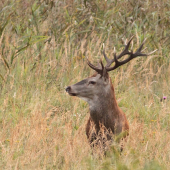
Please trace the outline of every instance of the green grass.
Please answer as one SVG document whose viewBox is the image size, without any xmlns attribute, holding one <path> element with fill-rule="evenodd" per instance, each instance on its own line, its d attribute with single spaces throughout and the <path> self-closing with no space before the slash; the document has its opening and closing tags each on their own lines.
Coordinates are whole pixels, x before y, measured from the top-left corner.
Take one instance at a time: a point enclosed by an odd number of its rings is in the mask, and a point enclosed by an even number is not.
<svg viewBox="0 0 170 170">
<path fill-rule="evenodd" d="M 24 0 L 20 1 L 2 0 L 0 3 L 0 130 L 0 169 L 88 169 L 147 170 L 160 170 L 169 169 L 170 165 L 170 85 L 170 81 L 169 77 L 170 73 L 170 23 L 169 19 L 170 15 L 170 5 L 169 1 L 114 1 L 110 0 L 106 1 L 101 1 L 95 0 L 91 1 L 69 0 L 64 1 L 32 0 L 28 1 Z M 87 103 L 77 98 L 68 96 L 65 92 L 64 88 L 85 78 L 93 74 L 93 71 L 86 65 L 86 56 L 94 63 L 103 57 L 101 53 L 104 42 L 106 53 L 109 57 L 113 57 L 114 46 L 118 54 L 122 49 L 125 41 L 129 39 L 134 34 L 133 49 L 137 49 L 144 39 L 147 38 L 145 45 L 147 53 L 157 49 L 155 53 L 147 57 L 141 57 L 133 60 L 124 66 L 110 73 L 115 89 L 116 97 L 119 105 L 126 115 L 130 124 L 130 133 L 123 152 L 120 156 L 118 152 L 118 147 L 115 142 L 105 156 L 98 154 L 93 154 L 86 138 L 85 131 L 85 127 L 89 114 Z M 167 100 L 162 100 L 163 96 L 167 96 Z"/>
</svg>

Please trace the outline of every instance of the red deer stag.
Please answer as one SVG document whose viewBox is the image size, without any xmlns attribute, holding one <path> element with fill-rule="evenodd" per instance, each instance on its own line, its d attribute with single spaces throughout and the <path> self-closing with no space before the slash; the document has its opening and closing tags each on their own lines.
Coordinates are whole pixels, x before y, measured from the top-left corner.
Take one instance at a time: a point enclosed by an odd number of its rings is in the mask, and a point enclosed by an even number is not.
<svg viewBox="0 0 170 170">
<path fill-rule="evenodd" d="M 107 58 L 104 50 L 103 53 L 105 59 L 107 63 L 105 67 L 101 60 L 100 62 L 101 66 L 98 67 L 91 64 L 87 58 L 87 63 L 92 69 L 96 71 L 94 75 L 66 88 L 66 92 L 71 96 L 76 96 L 83 99 L 89 104 L 90 112 L 90 116 L 86 126 L 86 134 L 90 144 L 94 146 L 94 142 L 97 139 L 101 140 L 101 133 L 105 133 L 105 142 L 101 141 L 102 145 L 107 141 L 112 141 L 112 135 L 114 134 L 118 135 L 122 132 L 128 132 L 126 133 L 128 136 L 129 126 L 126 116 L 123 111 L 119 107 L 116 100 L 115 95 L 114 88 L 111 80 L 109 76 L 108 72 L 114 70 L 120 66 L 125 64 L 131 60 L 139 56 L 147 56 L 147 54 L 141 53 L 144 42 L 142 44 L 135 53 L 128 50 L 133 37 L 132 37 L 123 50 L 118 56 L 114 52 L 114 58 L 112 59 Z M 121 62 L 117 60 L 125 55 L 129 55 L 129 57 Z M 114 66 L 110 66 L 114 63 Z M 103 128 L 104 126 L 104 130 L 102 130 Z"/>
</svg>

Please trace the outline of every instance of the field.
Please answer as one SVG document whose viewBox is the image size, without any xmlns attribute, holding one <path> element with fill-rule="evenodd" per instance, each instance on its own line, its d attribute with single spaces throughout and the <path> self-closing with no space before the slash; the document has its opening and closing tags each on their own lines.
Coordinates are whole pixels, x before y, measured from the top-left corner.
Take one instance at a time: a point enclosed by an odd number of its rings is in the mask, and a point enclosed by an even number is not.
<svg viewBox="0 0 170 170">
<path fill-rule="evenodd" d="M 104 1 L 94 0 L 66 0 L 62 1 L 52 0 L 0 0 L 0 7 L 0 169 L 39 170 L 43 169 L 52 170 L 56 169 L 89 170 L 109 169 L 122 170 L 168 170 L 170 166 L 170 46 L 170 1 L 163 0 L 147 1 L 124 0 L 120 1 L 108 0 Z M 144 53 L 149 53 L 157 49 L 157 51 L 147 57 L 140 57 L 109 73 L 114 85 L 116 97 L 119 105 L 126 115 L 130 125 L 130 134 L 125 145 L 124 151 L 120 155 L 118 143 L 114 143 L 104 157 L 101 153 L 93 154 L 86 137 L 85 128 L 89 113 L 88 104 L 77 97 L 70 97 L 65 91 L 65 87 L 75 83 L 93 74 L 95 72 L 87 66 L 86 57 L 93 63 L 97 63 L 100 59 L 104 60 L 102 55 L 103 43 L 108 57 L 113 58 L 114 46 L 118 55 L 121 51 L 125 43 L 134 35 L 132 46 L 135 51 L 146 37 Z"/>
</svg>

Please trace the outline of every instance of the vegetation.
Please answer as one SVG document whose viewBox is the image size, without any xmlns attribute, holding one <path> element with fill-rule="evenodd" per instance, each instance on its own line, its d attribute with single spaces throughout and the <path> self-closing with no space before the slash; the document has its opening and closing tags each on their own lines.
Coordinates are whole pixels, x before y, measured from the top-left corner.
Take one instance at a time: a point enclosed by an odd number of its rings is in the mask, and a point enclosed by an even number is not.
<svg viewBox="0 0 170 170">
<path fill-rule="evenodd" d="M 125 0 L 107 0 L 103 1 L 95 0 L 66 0 L 62 1 L 48 0 L 0 0 L 0 130 L 0 169 L 90 169 L 143 170 L 166 170 L 170 165 L 170 85 L 170 5 L 170 1 L 162 0 L 147 1 Z M 94 73 L 86 64 L 86 56 L 94 63 L 103 57 L 101 53 L 104 44 L 107 55 L 113 58 L 114 46 L 118 54 L 122 50 L 124 43 L 134 34 L 133 49 L 137 49 L 144 39 L 147 37 L 145 53 L 158 49 L 155 53 L 147 57 L 140 57 L 110 73 L 115 89 L 116 97 L 119 105 L 126 114 L 130 125 L 130 134 L 121 156 L 115 143 L 105 156 L 92 153 L 85 134 L 85 126 L 89 115 L 87 103 L 75 97 L 71 97 L 66 94 L 64 88 Z"/>
</svg>

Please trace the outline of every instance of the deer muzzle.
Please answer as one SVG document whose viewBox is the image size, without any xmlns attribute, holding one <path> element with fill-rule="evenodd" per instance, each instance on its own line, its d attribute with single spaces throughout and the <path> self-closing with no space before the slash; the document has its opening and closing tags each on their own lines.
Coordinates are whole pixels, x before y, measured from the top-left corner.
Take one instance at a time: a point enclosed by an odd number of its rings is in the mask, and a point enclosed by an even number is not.
<svg viewBox="0 0 170 170">
<path fill-rule="evenodd" d="M 69 87 L 65 87 L 67 88 L 65 89 L 67 93 L 71 96 L 76 96 L 76 93 L 73 93 L 71 89 L 71 86 L 67 86 Z"/>
</svg>

